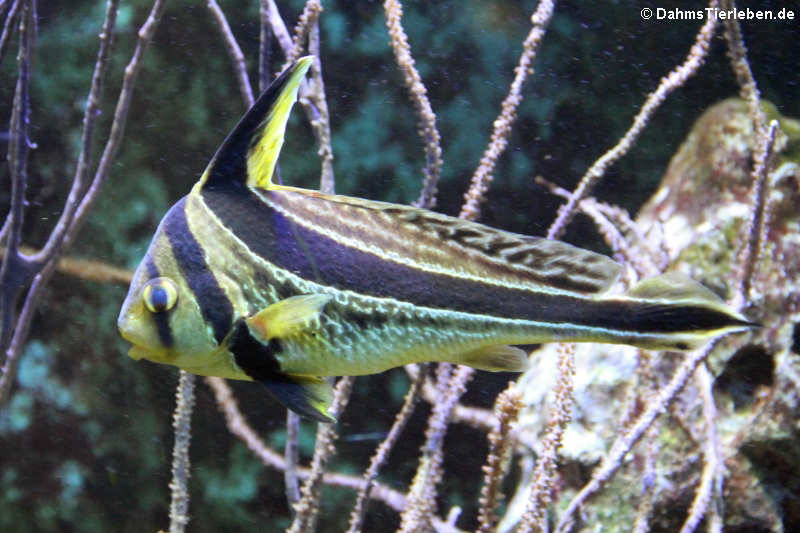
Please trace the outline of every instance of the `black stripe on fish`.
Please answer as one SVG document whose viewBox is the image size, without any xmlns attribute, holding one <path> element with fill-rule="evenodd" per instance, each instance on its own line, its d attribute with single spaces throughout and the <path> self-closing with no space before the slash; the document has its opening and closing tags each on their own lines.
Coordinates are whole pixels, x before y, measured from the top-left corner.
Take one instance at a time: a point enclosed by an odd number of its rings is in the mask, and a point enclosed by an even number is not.
<svg viewBox="0 0 800 533">
<path fill-rule="evenodd" d="M 685 304 L 663 304 L 619 299 L 595 299 L 495 285 L 445 274 L 427 271 L 382 258 L 346 245 L 294 222 L 268 204 L 269 195 L 282 191 L 263 191 L 266 201 L 243 187 L 202 191 L 203 201 L 214 213 L 252 252 L 268 262 L 306 279 L 343 290 L 348 290 L 369 296 L 391 298 L 420 306 L 507 318 L 599 328 L 636 333 L 664 333 L 715 329 L 742 324 L 738 320 L 723 312 L 699 305 Z"/>
<path fill-rule="evenodd" d="M 236 364 L 249 376 L 256 381 L 275 380 L 280 374 L 280 364 L 274 355 L 281 350 L 280 342 L 273 337 L 266 345 L 253 337 L 244 319 L 239 319 L 234 327 L 228 342 L 229 351 L 233 354 Z"/>
<path fill-rule="evenodd" d="M 233 306 L 223 291 L 216 278 L 207 265 L 203 248 L 193 235 L 188 225 L 185 209 L 186 198 L 183 198 L 170 209 L 164 220 L 164 230 L 170 244 L 174 256 L 188 285 L 195 297 L 204 318 L 212 327 L 216 341 L 221 343 L 229 331 L 233 320 Z"/>
<path fill-rule="evenodd" d="M 174 341 L 169 321 L 170 310 L 165 312 L 157 313 L 150 313 L 150 315 L 155 322 L 158 336 L 162 345 L 166 347 L 170 347 L 173 345 Z M 159 271 L 152 257 L 148 257 L 146 261 L 146 268 L 148 273 L 149 279 L 153 279 L 159 277 L 160 275 Z"/>
</svg>

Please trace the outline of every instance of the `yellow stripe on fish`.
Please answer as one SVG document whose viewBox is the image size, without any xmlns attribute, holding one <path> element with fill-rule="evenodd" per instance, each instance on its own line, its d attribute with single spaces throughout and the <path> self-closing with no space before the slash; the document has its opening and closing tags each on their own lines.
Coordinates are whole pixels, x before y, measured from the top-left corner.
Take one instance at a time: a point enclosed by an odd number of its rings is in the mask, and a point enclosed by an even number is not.
<svg viewBox="0 0 800 533">
<path fill-rule="evenodd" d="M 621 267 L 610 258 L 557 241 L 515 234 L 416 208 L 335 195 L 272 184 L 272 174 L 282 145 L 289 113 L 311 60 L 304 57 L 282 74 L 263 94 L 224 141 L 193 190 L 166 213 L 134 277 L 117 322 L 122 335 L 133 345 L 130 356 L 173 365 L 198 374 L 262 382 L 279 401 L 302 415 L 329 422 L 330 387 L 325 376 L 371 374 L 412 362 L 447 361 L 489 370 L 524 371 L 527 354 L 509 345 L 556 341 L 624 343 L 649 348 L 688 350 L 719 334 L 753 326 L 698 283 L 674 273 L 645 281 L 624 295 L 606 296 Z"/>
</svg>

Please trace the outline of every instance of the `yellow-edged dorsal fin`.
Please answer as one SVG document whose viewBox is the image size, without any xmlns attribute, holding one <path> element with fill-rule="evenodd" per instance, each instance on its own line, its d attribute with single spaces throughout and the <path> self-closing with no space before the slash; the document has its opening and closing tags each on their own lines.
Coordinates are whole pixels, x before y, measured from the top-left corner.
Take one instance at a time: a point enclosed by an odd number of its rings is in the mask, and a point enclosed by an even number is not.
<svg viewBox="0 0 800 533">
<path fill-rule="evenodd" d="M 308 56 L 301 58 L 285 71 L 267 88 L 224 141 L 214 156 L 194 189 L 246 186 L 267 189 L 279 187 L 272 183 L 273 172 L 284 140 L 286 126 L 291 109 L 296 100 L 300 84 L 312 62 L 312 58 Z"/>
<path fill-rule="evenodd" d="M 310 294 L 290 297 L 269 306 L 250 317 L 246 321 L 254 337 L 264 342 L 274 338 L 286 338 L 308 330 L 319 328 L 319 317 L 324 306 L 329 302 L 332 296 L 324 294 Z"/>
<path fill-rule="evenodd" d="M 528 368 L 528 354 L 520 348 L 506 345 L 498 345 L 485 347 L 463 354 L 455 359 L 455 362 L 476 368 L 481 370 L 494 371 L 523 372 Z"/>
</svg>

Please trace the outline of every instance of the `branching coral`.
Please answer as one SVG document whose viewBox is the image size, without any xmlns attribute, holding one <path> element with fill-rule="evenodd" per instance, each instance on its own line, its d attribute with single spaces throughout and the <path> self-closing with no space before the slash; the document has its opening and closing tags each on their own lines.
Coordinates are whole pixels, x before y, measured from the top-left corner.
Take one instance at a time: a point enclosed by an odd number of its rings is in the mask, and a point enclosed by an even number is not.
<svg viewBox="0 0 800 533">
<path fill-rule="evenodd" d="M 402 16 L 402 4 L 397 0 L 385 0 L 384 5 L 387 27 L 389 32 L 396 61 L 401 69 L 405 83 L 420 120 L 420 134 L 425 144 L 426 164 L 423 169 L 424 179 L 421 193 L 415 205 L 428 208 L 434 208 L 438 182 L 442 164 L 442 152 L 440 144 L 440 136 L 435 123 L 435 115 L 427 96 L 427 91 L 415 66 L 409 43 L 401 22 Z"/>
<path fill-rule="evenodd" d="M 481 492 L 478 533 L 489 533 L 495 529 L 497 521 L 496 513 L 502 496 L 501 487 L 510 457 L 510 453 L 513 441 L 512 432 L 522 406 L 521 395 L 513 382 L 508 388 L 499 395 L 495 404 L 497 423 L 488 436 L 490 447 L 486 462 L 483 468 L 484 476 L 484 484 Z"/>
<path fill-rule="evenodd" d="M 717 21 L 716 17 L 708 17 L 698 33 L 696 39 L 685 61 L 663 78 L 655 91 L 649 95 L 629 129 L 616 145 L 600 157 L 587 171 L 568 201 L 560 210 L 557 217 L 548 230 L 548 238 L 559 238 L 574 214 L 576 204 L 585 197 L 604 175 L 608 167 L 627 153 L 634 144 L 639 135 L 643 131 L 653 114 L 671 92 L 680 87 L 702 66 L 708 53 L 711 41 L 716 29 Z M 717 9 L 718 0 L 712 0 L 709 4 L 709 9 Z"/>
<path fill-rule="evenodd" d="M 189 448 L 191 440 L 191 418 L 194 401 L 194 375 L 181 370 L 176 395 L 176 407 L 173 419 L 173 425 L 175 436 L 175 441 L 173 450 L 172 479 L 170 486 L 172 493 L 170 509 L 170 533 L 177 533 L 185 531 L 185 527 L 189 522 L 189 499 L 188 480 L 190 476 L 190 467 Z"/>
<path fill-rule="evenodd" d="M 30 50 L 35 21 L 36 1 L 24 2 L 23 15 L 20 20 L 21 43 L 19 81 L 16 95 L 12 122 L 18 126 L 12 129 L 10 156 L 12 173 L 13 203 L 1 236 L 7 240 L 7 248 L 0 274 L 3 286 L 8 288 L 1 298 L 2 329 L 0 343 L 4 358 L 0 374 L 0 405 L 6 402 L 12 382 L 15 378 L 19 358 L 44 287 L 51 276 L 60 255 L 76 236 L 107 178 L 122 141 L 129 110 L 143 55 L 152 40 L 165 6 L 165 1 L 156 0 L 147 19 L 139 31 L 137 45 L 125 70 L 109 134 L 100 160 L 93 176 L 89 178 L 95 126 L 99 110 L 99 102 L 107 70 L 109 52 L 113 39 L 118 1 L 109 0 L 103 29 L 100 35 L 100 45 L 83 122 L 82 146 L 70 192 L 59 220 L 42 250 L 29 258 L 18 251 L 24 206 L 24 193 L 27 181 L 25 166 L 29 140 L 26 132 L 28 108 L 27 85 L 30 74 Z M 17 317 L 16 302 L 23 292 L 24 298 L 22 309 Z M 8 277 L 13 273 L 16 278 L 13 283 L 9 283 Z"/>
</svg>

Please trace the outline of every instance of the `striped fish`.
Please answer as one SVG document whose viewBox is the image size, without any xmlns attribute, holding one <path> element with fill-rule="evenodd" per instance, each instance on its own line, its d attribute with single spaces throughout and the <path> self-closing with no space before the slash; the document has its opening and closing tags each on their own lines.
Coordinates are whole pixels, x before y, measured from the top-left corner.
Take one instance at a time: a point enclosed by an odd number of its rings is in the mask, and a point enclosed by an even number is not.
<svg viewBox="0 0 800 533">
<path fill-rule="evenodd" d="M 523 371 L 528 361 L 525 352 L 510 345 L 562 341 L 621 343 L 650 348 L 686 350 L 718 335 L 752 325 L 697 282 L 672 274 L 645 281 L 624 295 L 605 295 L 620 273 L 620 266 L 607 257 L 557 241 L 518 235 L 413 207 L 326 194 L 274 184 L 271 179 L 297 89 L 311 62 L 304 57 L 280 76 L 254 104 L 223 143 L 194 188 L 165 214 L 133 279 L 117 323 L 123 337 L 132 344 L 129 356 L 177 366 L 196 374 L 262 382 L 282 404 L 307 417 L 329 423 L 330 386 L 325 376 L 371 374 L 412 362 L 447 361 L 489 370 Z"/>
</svg>

